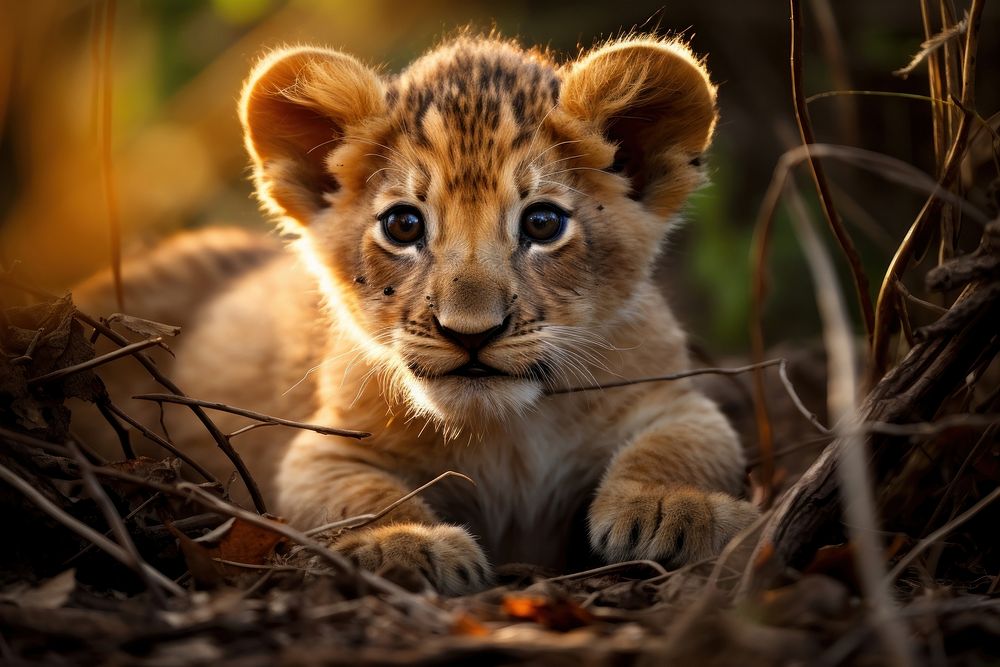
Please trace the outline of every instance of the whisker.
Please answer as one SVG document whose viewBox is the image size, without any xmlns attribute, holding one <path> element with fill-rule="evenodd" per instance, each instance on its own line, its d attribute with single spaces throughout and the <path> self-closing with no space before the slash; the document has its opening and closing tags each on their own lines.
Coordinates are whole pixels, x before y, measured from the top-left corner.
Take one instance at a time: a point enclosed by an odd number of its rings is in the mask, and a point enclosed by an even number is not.
<svg viewBox="0 0 1000 667">
<path fill-rule="evenodd" d="M 579 143 L 583 140 L 566 140 L 554 144 L 542 151 L 533 158 L 532 157 L 531 163 L 533 164 L 546 153 L 561 146 L 573 143 Z M 543 122 L 550 112 L 551 114 L 552 108 L 542 120 Z M 538 127 L 542 126 L 540 121 L 540 123 Z M 539 130 L 536 127 L 536 132 Z"/>
<path fill-rule="evenodd" d="M 408 174 L 404 170 L 397 167 L 392 167 L 390 166 L 381 168 L 373 172 L 366 180 L 366 185 L 373 178 L 378 174 L 385 171 L 395 171 L 401 173 L 405 176 Z"/>
<path fill-rule="evenodd" d="M 563 183 L 541 179 L 539 179 L 539 183 L 546 183 L 560 187 L 562 187 L 574 192 L 582 196 L 593 199 L 592 195 L 588 194 Z"/>
<path fill-rule="evenodd" d="M 591 171 L 605 174 L 609 173 L 602 169 L 587 167 L 571 167 L 546 173 L 541 175 L 541 177 L 545 177 L 554 176 L 559 174 L 580 171 Z"/>
</svg>

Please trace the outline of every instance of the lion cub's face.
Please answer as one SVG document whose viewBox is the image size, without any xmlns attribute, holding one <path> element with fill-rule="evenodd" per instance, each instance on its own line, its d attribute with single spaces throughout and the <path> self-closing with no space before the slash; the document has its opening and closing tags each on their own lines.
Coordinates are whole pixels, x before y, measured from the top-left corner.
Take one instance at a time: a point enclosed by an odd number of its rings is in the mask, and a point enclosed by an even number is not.
<svg viewBox="0 0 1000 667">
<path fill-rule="evenodd" d="M 714 120 L 714 91 L 703 69 L 680 44 L 643 38 L 611 44 L 560 68 L 543 55 L 493 40 L 462 38 L 424 56 L 397 78 L 386 79 L 349 57 L 332 51 L 300 49 L 275 53 L 258 66 L 245 91 L 241 113 L 262 199 L 301 233 L 300 247 L 318 275 L 339 320 L 413 407 L 445 421 L 467 422 L 499 417 L 528 407 L 546 387 L 584 382 L 599 353 L 601 330 L 619 319 L 648 273 L 670 217 L 699 180 L 697 163 L 710 138 Z"/>
</svg>

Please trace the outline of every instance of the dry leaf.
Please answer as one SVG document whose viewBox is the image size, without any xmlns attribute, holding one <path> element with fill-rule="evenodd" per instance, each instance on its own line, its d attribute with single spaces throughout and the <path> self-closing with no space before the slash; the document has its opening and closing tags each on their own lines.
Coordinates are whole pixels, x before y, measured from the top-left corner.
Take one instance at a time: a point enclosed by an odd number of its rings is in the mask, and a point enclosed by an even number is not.
<svg viewBox="0 0 1000 667">
<path fill-rule="evenodd" d="M 490 634 L 490 630 L 476 619 L 465 613 L 459 612 L 456 616 L 451 629 L 452 634 L 466 636 L 484 637 Z"/>
<path fill-rule="evenodd" d="M 133 332 L 146 337 L 165 336 L 175 336 L 180 333 L 181 327 L 167 324 L 119 313 L 115 313 L 107 318 L 108 325 L 117 322 L 127 329 Z"/>
<path fill-rule="evenodd" d="M 249 569 L 220 562 L 224 561 L 254 565 L 265 565 L 270 562 L 276 547 L 286 539 L 277 533 L 236 518 L 231 518 L 207 534 L 195 539 L 190 538 L 168 522 L 167 527 L 176 538 L 192 576 L 200 587 L 213 588 L 225 583 L 226 577 L 236 577 L 247 573 Z"/>
<path fill-rule="evenodd" d="M 225 583 L 221 565 L 214 560 L 210 550 L 186 535 L 175 527 L 171 521 L 165 521 L 165 525 L 178 541 L 179 546 L 189 571 L 196 585 L 201 588 L 215 588 Z"/>
<path fill-rule="evenodd" d="M 0 600 L 13 603 L 23 608 L 54 609 L 64 606 L 75 589 L 75 569 L 69 569 L 33 588 L 23 584 L 17 584 L 0 594 Z"/>
<path fill-rule="evenodd" d="M 65 398 L 74 397 L 92 402 L 105 393 L 103 383 L 91 370 L 75 373 L 58 382 L 48 383 L 39 390 L 28 390 L 27 380 L 92 359 L 95 351 L 74 316 L 75 308 L 68 296 L 50 302 L 4 309 L 1 318 L 6 326 L 0 328 L 0 422 L 22 428 L 40 438 L 56 441 L 65 440 L 69 424 L 69 410 L 63 405 Z"/>
<path fill-rule="evenodd" d="M 194 541 L 207 548 L 213 558 L 240 563 L 263 565 L 268 563 L 276 548 L 285 538 L 279 534 L 260 526 L 236 518 L 227 522 L 207 535 Z M 231 566 L 223 570 L 230 572 L 246 572 L 240 568 Z"/>
</svg>

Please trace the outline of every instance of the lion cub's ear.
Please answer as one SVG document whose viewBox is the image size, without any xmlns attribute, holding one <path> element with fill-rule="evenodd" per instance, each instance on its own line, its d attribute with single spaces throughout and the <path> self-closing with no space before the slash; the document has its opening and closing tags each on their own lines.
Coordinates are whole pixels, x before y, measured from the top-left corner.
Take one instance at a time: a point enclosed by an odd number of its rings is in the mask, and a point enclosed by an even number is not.
<svg viewBox="0 0 1000 667">
<path fill-rule="evenodd" d="M 700 183 L 699 159 L 710 143 L 716 119 L 716 90 L 703 66 L 682 42 L 641 37 L 628 39 L 597 48 L 565 68 L 560 96 L 560 105 L 571 116 L 590 124 L 618 149 L 607 167 L 609 171 L 622 171 L 632 180 L 632 196 L 656 212 L 666 216 L 675 212 L 691 190 Z"/>
<path fill-rule="evenodd" d="M 253 161 L 258 194 L 273 212 L 290 217 L 303 224 L 327 204 L 323 194 L 337 190 L 338 184 L 326 165 L 326 158 L 350 128 L 382 113 L 385 105 L 385 88 L 377 73 L 350 56 L 332 50 L 313 48 L 296 48 L 276 51 L 265 58 L 256 66 L 244 88 L 240 105 L 240 115 L 244 130 L 246 147 Z"/>
</svg>

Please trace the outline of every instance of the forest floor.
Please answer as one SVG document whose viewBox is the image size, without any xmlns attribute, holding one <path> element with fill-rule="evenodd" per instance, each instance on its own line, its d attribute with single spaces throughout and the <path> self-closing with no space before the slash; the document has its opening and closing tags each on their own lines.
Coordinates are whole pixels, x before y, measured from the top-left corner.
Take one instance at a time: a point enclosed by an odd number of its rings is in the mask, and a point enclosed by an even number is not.
<svg viewBox="0 0 1000 667">
<path fill-rule="evenodd" d="M 527 565 L 502 565 L 497 587 L 467 597 L 443 598 L 423 589 L 420 581 L 392 580 L 364 573 L 286 525 L 228 503 L 222 488 L 183 481 L 178 458 L 103 461 L 74 441 L 68 430 L 67 396 L 102 401 L 84 320 L 65 299 L 5 311 L 0 452 L 0 520 L 5 538 L 0 557 L 0 661 L 4 664 L 129 665 L 496 664 L 741 664 L 882 664 L 899 658 L 886 627 L 903 627 L 909 658 L 935 664 L 995 664 L 1000 652 L 1000 599 L 997 595 L 996 512 L 984 511 L 950 533 L 928 559 L 916 561 L 893 581 L 891 617 L 880 618 L 862 596 L 853 543 L 831 540 L 800 568 L 787 567 L 762 585 L 754 580 L 770 554 L 752 550 L 757 534 L 744 534 L 718 558 L 669 571 L 655 562 L 640 561 L 573 573 L 549 572 Z M 767 384 L 776 441 L 791 444 L 776 453 L 777 489 L 790 487 L 829 439 L 818 438 L 776 378 Z M 747 376 L 702 377 L 702 387 L 719 401 L 754 449 L 752 401 Z M 824 355 L 818 350 L 789 351 L 789 377 L 804 402 L 824 416 Z M 889 561 L 915 543 L 900 532 L 883 540 Z M 52 373 L 63 373 L 42 392 L 36 378 Z M 760 465 L 759 455 L 751 450 L 751 470 Z"/>
</svg>

